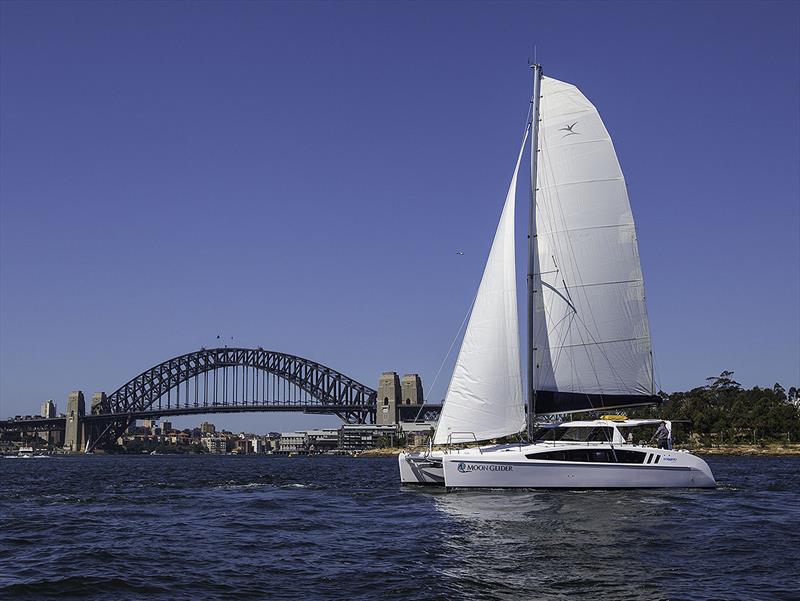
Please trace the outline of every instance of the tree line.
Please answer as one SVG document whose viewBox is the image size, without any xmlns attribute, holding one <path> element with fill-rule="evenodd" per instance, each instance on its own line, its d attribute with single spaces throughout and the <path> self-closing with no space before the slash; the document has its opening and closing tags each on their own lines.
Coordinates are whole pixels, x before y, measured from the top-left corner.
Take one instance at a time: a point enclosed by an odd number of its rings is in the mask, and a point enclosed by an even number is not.
<svg viewBox="0 0 800 601">
<path fill-rule="evenodd" d="M 693 439 L 703 444 L 717 443 L 724 444 L 777 442 L 800 442 L 800 403 L 798 387 L 791 386 L 788 391 L 777 383 L 771 388 L 754 387 L 747 390 L 732 378 L 734 372 L 724 371 L 719 376 L 707 378 L 707 384 L 687 392 L 659 393 L 665 401 L 659 406 L 639 409 L 628 412 L 629 417 L 658 417 L 679 422 L 684 419 L 689 422 L 688 427 L 678 427 L 673 429 L 676 442 L 683 442 Z"/>
</svg>

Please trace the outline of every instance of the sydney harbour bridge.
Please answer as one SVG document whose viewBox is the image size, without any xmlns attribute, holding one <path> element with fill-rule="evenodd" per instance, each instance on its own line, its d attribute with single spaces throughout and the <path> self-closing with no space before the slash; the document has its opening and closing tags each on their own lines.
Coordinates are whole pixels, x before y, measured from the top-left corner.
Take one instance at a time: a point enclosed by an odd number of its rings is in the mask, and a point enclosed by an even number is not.
<svg viewBox="0 0 800 601">
<path fill-rule="evenodd" d="M 74 392 L 70 396 L 65 417 L 19 417 L 0 422 L 0 432 L 27 432 L 66 431 L 66 439 L 79 440 L 82 451 L 111 446 L 136 420 L 196 414 L 251 412 L 301 412 L 311 414 L 333 414 L 349 424 L 376 423 L 378 400 L 377 391 L 329 367 L 301 357 L 269 350 L 225 347 L 199 350 L 167 360 L 141 373 L 110 394 L 98 393 L 93 396 L 90 408 L 85 412 L 82 392 Z M 398 418 L 412 421 L 437 419 L 442 405 L 424 403 L 421 398 L 407 405 L 398 397 L 393 400 Z M 381 404 L 389 403 L 388 397 L 380 400 Z"/>
</svg>

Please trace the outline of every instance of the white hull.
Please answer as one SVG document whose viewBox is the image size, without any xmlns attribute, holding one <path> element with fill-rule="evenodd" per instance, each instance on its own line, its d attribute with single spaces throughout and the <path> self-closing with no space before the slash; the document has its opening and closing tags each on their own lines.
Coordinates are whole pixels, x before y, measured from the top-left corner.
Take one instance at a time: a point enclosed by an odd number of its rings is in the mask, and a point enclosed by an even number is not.
<svg viewBox="0 0 800 601">
<path fill-rule="evenodd" d="M 716 484 L 712 473 L 706 462 L 700 458 L 685 452 L 629 445 L 591 444 L 559 444 L 542 443 L 531 445 L 465 449 L 446 453 L 437 452 L 426 458 L 420 454 L 401 454 L 399 458 L 401 481 L 405 484 L 437 484 L 452 488 L 568 488 L 573 489 L 596 488 L 713 488 Z M 537 454 L 563 452 L 572 452 L 611 453 L 615 451 L 619 461 L 599 462 L 536 459 Z M 621 456 L 626 451 L 634 451 L 643 463 L 624 462 Z M 440 460 L 442 468 L 435 467 Z M 423 463 L 428 467 L 417 467 Z"/>
</svg>

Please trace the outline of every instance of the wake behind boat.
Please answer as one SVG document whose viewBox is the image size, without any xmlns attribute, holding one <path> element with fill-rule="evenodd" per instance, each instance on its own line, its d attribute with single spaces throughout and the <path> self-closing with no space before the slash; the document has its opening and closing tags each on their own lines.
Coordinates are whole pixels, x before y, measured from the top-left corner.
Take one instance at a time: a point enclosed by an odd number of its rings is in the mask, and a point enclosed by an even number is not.
<svg viewBox="0 0 800 601">
<path fill-rule="evenodd" d="M 577 87 L 542 75 L 541 65 L 532 65 L 534 84 L 528 123 L 504 206 L 450 382 L 433 442 L 438 445 L 486 441 L 527 431 L 527 443 L 399 455 L 401 482 L 464 487 L 613 488 L 622 487 L 714 487 L 714 478 L 705 461 L 689 453 L 630 444 L 619 429 L 659 422 L 610 419 L 569 422 L 535 429 L 536 416 L 642 406 L 661 402 L 655 391 L 652 351 L 635 228 L 624 178 L 610 137 L 597 111 Z M 527 415 L 522 392 L 517 305 L 514 220 L 517 180 L 527 139 L 530 143 L 530 206 L 527 283 Z"/>
</svg>

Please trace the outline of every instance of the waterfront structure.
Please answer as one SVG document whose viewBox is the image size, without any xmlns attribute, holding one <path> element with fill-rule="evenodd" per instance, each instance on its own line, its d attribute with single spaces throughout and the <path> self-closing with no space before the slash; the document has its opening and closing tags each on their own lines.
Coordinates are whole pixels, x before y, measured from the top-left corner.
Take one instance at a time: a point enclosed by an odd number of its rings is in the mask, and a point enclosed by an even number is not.
<svg viewBox="0 0 800 601">
<path fill-rule="evenodd" d="M 259 454 L 263 454 L 268 450 L 268 446 L 265 439 L 255 436 L 250 439 L 250 449 L 252 453 Z"/>
<path fill-rule="evenodd" d="M 398 435 L 398 427 L 395 425 L 373 425 L 351 424 L 343 424 L 339 431 L 339 449 L 346 451 L 360 451 L 377 447 L 381 438 L 390 444 L 387 446 L 392 446 Z"/>
<path fill-rule="evenodd" d="M 305 431 L 307 441 L 307 445 L 310 452 L 323 452 L 337 449 L 339 445 L 339 428 L 325 428 L 323 429 L 314 429 Z"/>
<path fill-rule="evenodd" d="M 82 451 L 83 433 L 83 428 L 82 419 L 85 414 L 85 399 L 82 391 L 73 391 L 69 396 L 67 404 L 66 423 L 64 443 L 64 450 L 75 453 Z"/>
<path fill-rule="evenodd" d="M 171 422 L 164 420 L 159 426 L 152 420 L 144 420 L 141 426 L 129 428 L 118 440 L 118 444 L 131 451 L 156 450 L 163 445 L 172 445 L 185 448 L 176 452 L 190 452 L 189 446 L 196 445 L 211 453 L 259 454 L 272 453 L 312 454 L 341 452 L 357 452 L 381 446 L 413 445 L 418 446 L 425 444 L 433 426 L 431 422 L 402 422 L 386 425 L 347 425 L 337 428 L 322 428 L 280 433 L 272 432 L 262 435 L 243 432 L 235 434 L 225 430 L 218 432 L 212 424 L 205 422 L 202 427 L 187 428 L 180 431 L 173 429 Z M 65 448 L 67 452 L 79 452 L 72 449 L 85 447 L 89 434 L 84 428 L 81 442 L 75 441 Z M 71 396 L 73 416 L 80 414 L 80 394 L 78 390 Z M 7 433 L 2 436 L 9 441 L 15 440 L 13 433 Z M 48 432 L 38 432 L 37 434 L 45 441 Z M 64 432 L 50 432 L 49 436 L 58 436 Z"/>
<path fill-rule="evenodd" d="M 428 440 L 433 434 L 435 427 L 435 422 L 402 422 L 399 424 L 400 432 L 404 435 L 406 446 L 422 446 L 427 444 Z"/>
<path fill-rule="evenodd" d="M 282 453 L 306 453 L 308 438 L 306 432 L 295 431 L 297 432 L 288 432 L 280 434 L 280 446 L 279 451 Z"/>
<path fill-rule="evenodd" d="M 223 454 L 228 452 L 229 448 L 227 438 L 222 436 L 212 435 L 210 436 L 206 436 L 202 438 L 202 443 L 211 454 Z"/>
<path fill-rule="evenodd" d="M 346 423 L 375 423 L 379 417 L 376 391 L 329 367 L 300 357 L 262 349 L 224 348 L 202 349 L 161 363 L 141 373 L 110 394 L 94 394 L 88 415 L 79 416 L 82 442 L 88 443 L 88 450 L 112 446 L 128 433 L 137 420 L 187 415 L 244 412 L 280 412 L 285 411 L 336 415 Z M 417 406 L 403 404 L 402 387 L 392 371 L 387 408 L 380 407 L 380 420 L 387 425 L 409 420 L 428 421 L 437 419 L 442 405 L 426 403 Z M 45 418 L 18 415 L 11 419 L 0 421 L 0 433 L 66 431 L 66 417 Z M 407 402 L 419 402 L 422 383 L 407 382 Z"/>
</svg>

